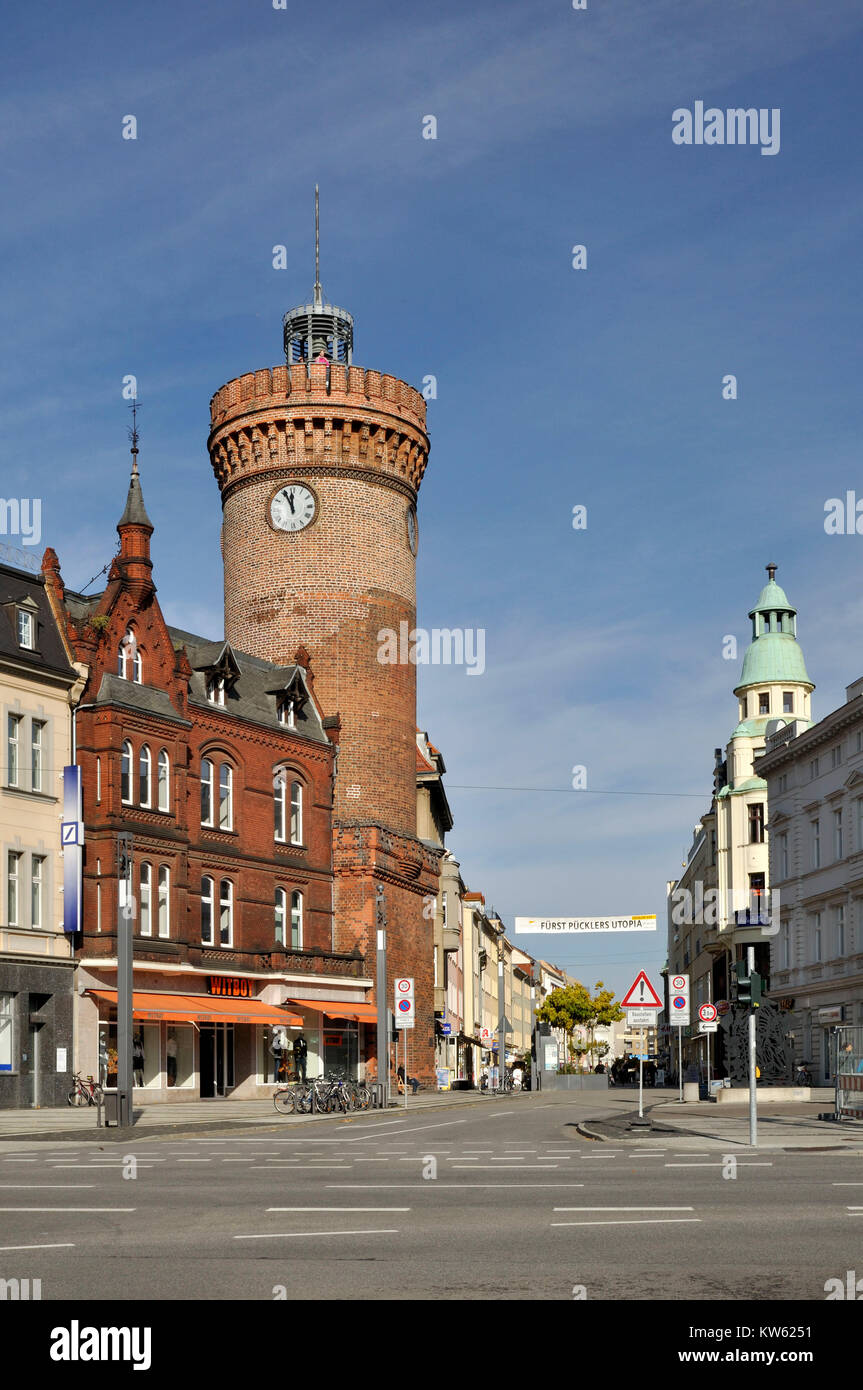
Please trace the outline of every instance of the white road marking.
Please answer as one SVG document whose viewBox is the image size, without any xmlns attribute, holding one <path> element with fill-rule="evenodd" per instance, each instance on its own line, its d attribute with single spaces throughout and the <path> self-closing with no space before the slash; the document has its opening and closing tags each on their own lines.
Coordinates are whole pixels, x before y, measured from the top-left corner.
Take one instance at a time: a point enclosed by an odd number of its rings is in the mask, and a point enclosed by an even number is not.
<svg viewBox="0 0 863 1390">
<path fill-rule="evenodd" d="M 465 1119 L 463 1120 L 453 1120 L 446 1122 L 438 1122 L 433 1124 L 420 1126 L 414 1126 L 407 1130 L 401 1130 L 400 1133 L 413 1132 L 419 1131 L 422 1132 L 440 1127 L 445 1127 L 461 1123 L 469 1122 Z M 372 1135 L 360 1136 L 355 1140 L 349 1142 L 361 1142 Z M 392 1151 L 395 1152 L 395 1145 Z M 397 1146 L 400 1147 L 408 1147 L 406 1146 Z"/>
<path fill-rule="evenodd" d="M 105 1207 L 0 1207 L 0 1212 L 9 1213 L 18 1212 L 35 1213 L 56 1212 L 60 1213 L 99 1212 L 133 1212 L 138 1209 L 131 1207 L 109 1208 Z"/>
<path fill-rule="evenodd" d="M 541 1164 L 526 1164 L 519 1170 L 515 1164 L 508 1164 L 505 1168 L 497 1169 L 493 1169 L 491 1164 L 480 1164 L 474 1171 L 504 1171 L 508 1169 L 513 1169 L 519 1171 L 534 1170 L 549 1171 L 557 1168 L 557 1164 Z M 454 1169 L 466 1165 L 457 1161 L 452 1161 Z"/>
<path fill-rule="evenodd" d="M 692 1223 L 701 1224 L 701 1218 L 649 1218 L 643 1220 L 639 1219 L 631 1220 L 626 1219 L 622 1220 L 577 1221 L 573 1222 L 549 1223 L 553 1227 L 596 1226 L 602 1226 L 616 1224 L 683 1224 Z"/>
<path fill-rule="evenodd" d="M 72 1189 L 77 1190 L 94 1188 L 96 1184 L 42 1184 L 38 1183 L 28 1184 L 10 1184 L 0 1183 L 0 1190 L 23 1189 L 57 1190 L 59 1189 L 68 1190 Z"/>
<path fill-rule="evenodd" d="M 690 1205 L 657 1206 L 652 1205 L 640 1206 L 590 1206 L 568 1207 L 555 1207 L 554 1212 L 635 1212 L 648 1211 L 653 1212 L 660 1211 L 664 1212 L 677 1211 L 691 1211 L 695 1209 Z"/>
<path fill-rule="evenodd" d="M 16 1251 L 31 1250 L 65 1248 L 74 1248 L 74 1243 L 53 1243 L 51 1244 L 25 1245 L 19 1246 L 0 1247 L 0 1251 L 7 1252 Z"/>
<path fill-rule="evenodd" d="M 341 1231 L 294 1232 L 284 1233 L 268 1233 L 244 1236 L 233 1236 L 234 1240 L 250 1240 L 280 1238 L 304 1238 L 335 1236 L 365 1236 L 377 1234 L 395 1234 L 399 1232 L 396 1228 L 390 1229 L 381 1229 Z"/>
<path fill-rule="evenodd" d="M 420 1191 L 470 1189 L 487 1189 L 491 1190 L 537 1188 L 547 1189 L 560 1188 L 582 1188 L 586 1185 L 582 1183 L 539 1183 L 535 1182 L 521 1183 L 461 1183 L 422 1180 L 418 1183 L 390 1184 L 360 1184 L 356 1183 L 336 1184 L 326 1184 L 327 1188 L 333 1190 L 405 1190 Z"/>
<path fill-rule="evenodd" d="M 266 1212 L 343 1212 L 356 1213 L 379 1212 L 409 1212 L 411 1207 L 342 1207 L 294 1207 L 287 1206 L 283 1207 L 268 1207 Z"/>
<path fill-rule="evenodd" d="M 663 1166 L 671 1168 L 701 1168 L 724 1167 L 724 1161 L 715 1162 L 711 1161 L 707 1162 L 694 1163 L 688 1162 L 684 1163 L 666 1162 Z M 737 1160 L 738 1166 L 773 1166 L 773 1162 L 757 1162 L 742 1160 Z"/>
<path fill-rule="evenodd" d="M 342 1169 L 350 1165 L 346 1163 L 335 1163 L 323 1165 L 299 1164 L 292 1166 L 292 1171 L 306 1170 L 313 1171 L 323 1171 L 326 1169 Z M 275 1172 L 272 1165 L 266 1166 L 252 1166 L 249 1171 L 254 1171 Z"/>
</svg>

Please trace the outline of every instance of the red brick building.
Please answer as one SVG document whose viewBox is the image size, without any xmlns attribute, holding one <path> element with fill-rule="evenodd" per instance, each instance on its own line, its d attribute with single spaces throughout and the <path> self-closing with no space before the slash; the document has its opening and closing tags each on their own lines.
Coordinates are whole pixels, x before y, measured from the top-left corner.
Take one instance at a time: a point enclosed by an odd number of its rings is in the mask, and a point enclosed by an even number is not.
<svg viewBox="0 0 863 1390">
<path fill-rule="evenodd" d="M 344 953 L 358 949 L 373 967 L 377 889 L 382 888 L 388 947 L 388 1000 L 395 974 L 415 977 L 417 1022 L 410 1038 L 410 1070 L 432 1083 L 435 1057 L 434 920 L 442 849 L 418 836 L 416 786 L 416 667 L 410 660 L 381 661 L 382 633 L 401 635 L 403 648 L 416 622 L 417 496 L 428 458 L 425 399 L 414 388 L 394 377 L 352 365 L 353 323 L 344 311 L 324 303 L 317 283 L 313 302 L 285 315 L 286 364 L 249 373 L 224 385 L 212 398 L 209 453 L 222 496 L 226 634 L 238 647 L 278 664 L 302 642 L 311 654 L 320 699 L 342 722 L 334 799 L 335 943 Z"/>
<path fill-rule="evenodd" d="M 144 1058 L 136 1082 L 151 1099 L 268 1095 L 280 1059 L 289 1073 L 293 1041 L 302 1032 L 308 1045 L 308 1075 L 340 1067 L 353 1072 L 367 1050 L 364 1031 L 374 1018 L 361 951 L 336 939 L 333 911 L 333 791 L 339 720 L 320 705 L 307 651 L 297 642 L 280 665 L 166 625 L 156 595 L 149 547 L 153 527 L 146 513 L 135 459 L 125 511 L 117 527 L 121 541 L 103 593 L 87 597 L 65 590 L 55 552 L 47 550 L 42 564 L 46 590 L 72 660 L 88 678 L 75 714 L 76 759 L 82 769 L 85 852 L 82 932 L 78 943 L 77 1064 L 83 1071 L 111 1073 L 116 1035 L 117 920 L 120 909 L 132 915 L 134 948 L 134 1024 Z M 118 837 L 133 836 L 132 901 L 124 903 L 118 869 Z"/>
</svg>

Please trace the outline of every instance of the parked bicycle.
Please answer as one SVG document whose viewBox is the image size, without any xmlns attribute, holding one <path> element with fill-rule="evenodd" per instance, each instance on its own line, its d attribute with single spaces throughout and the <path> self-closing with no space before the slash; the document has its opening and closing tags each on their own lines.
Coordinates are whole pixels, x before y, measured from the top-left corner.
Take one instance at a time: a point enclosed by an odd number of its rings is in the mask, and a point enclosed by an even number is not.
<svg viewBox="0 0 863 1390">
<path fill-rule="evenodd" d="M 798 1066 L 795 1081 L 795 1085 L 800 1086 L 806 1086 L 811 1087 L 813 1084 L 813 1079 L 806 1063 L 802 1063 Z"/>
<path fill-rule="evenodd" d="M 89 1074 L 85 1082 L 79 1073 L 75 1072 L 73 1076 L 73 1086 L 67 1096 L 67 1105 L 74 1106 L 100 1104 L 104 1103 L 104 1092 L 102 1086 Z"/>
<path fill-rule="evenodd" d="M 372 1103 L 372 1092 L 366 1085 L 339 1077 L 320 1078 L 279 1088 L 273 1095 L 274 1107 L 281 1114 L 334 1113 L 339 1111 L 346 1113 L 359 1109 L 369 1109 Z"/>
</svg>

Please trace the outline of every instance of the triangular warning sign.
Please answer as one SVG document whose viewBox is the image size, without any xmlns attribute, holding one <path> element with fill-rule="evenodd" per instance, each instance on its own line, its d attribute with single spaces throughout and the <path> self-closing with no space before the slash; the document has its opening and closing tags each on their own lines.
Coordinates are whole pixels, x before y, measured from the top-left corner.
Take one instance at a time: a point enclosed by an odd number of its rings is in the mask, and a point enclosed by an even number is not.
<svg viewBox="0 0 863 1390">
<path fill-rule="evenodd" d="M 621 1006 L 625 1008 L 662 1008 L 662 1003 L 645 972 L 642 970 L 621 1002 Z"/>
</svg>

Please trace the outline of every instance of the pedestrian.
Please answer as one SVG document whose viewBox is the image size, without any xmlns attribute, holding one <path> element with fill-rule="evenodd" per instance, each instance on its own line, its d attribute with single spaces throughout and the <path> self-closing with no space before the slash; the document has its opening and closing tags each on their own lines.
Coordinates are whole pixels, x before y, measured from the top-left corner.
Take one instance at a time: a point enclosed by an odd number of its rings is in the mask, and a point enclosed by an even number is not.
<svg viewBox="0 0 863 1390">
<path fill-rule="evenodd" d="M 397 1081 L 399 1094 L 404 1094 L 406 1088 L 406 1075 L 404 1066 L 400 1065 L 397 1069 Z M 412 1094 L 416 1094 L 419 1088 L 419 1083 L 418 1079 L 414 1077 L 409 1077 L 407 1083 L 412 1087 Z"/>
<path fill-rule="evenodd" d="M 307 1057 L 308 1047 L 306 1039 L 301 1031 L 294 1040 L 293 1051 L 297 1072 L 297 1077 L 305 1083 L 307 1079 Z"/>
<path fill-rule="evenodd" d="M 104 1031 L 100 1031 L 99 1040 L 99 1062 L 100 1082 L 103 1088 L 106 1086 L 109 1067 L 109 1061 L 107 1039 Z"/>
<path fill-rule="evenodd" d="M 516 1061 L 512 1069 L 512 1073 L 513 1089 L 518 1090 L 522 1089 L 523 1075 L 523 1070 L 520 1061 Z"/>
<path fill-rule="evenodd" d="M 167 1083 L 169 1087 L 176 1085 L 177 1071 L 177 1060 L 178 1048 L 175 1030 L 171 1029 L 168 1033 L 166 1045 L 167 1073 Z"/>
<path fill-rule="evenodd" d="M 134 1085 L 138 1087 L 143 1087 L 144 1083 L 144 1075 L 145 1057 L 142 1034 L 139 1033 L 134 1036 L 133 1043 L 133 1069 Z"/>
</svg>

